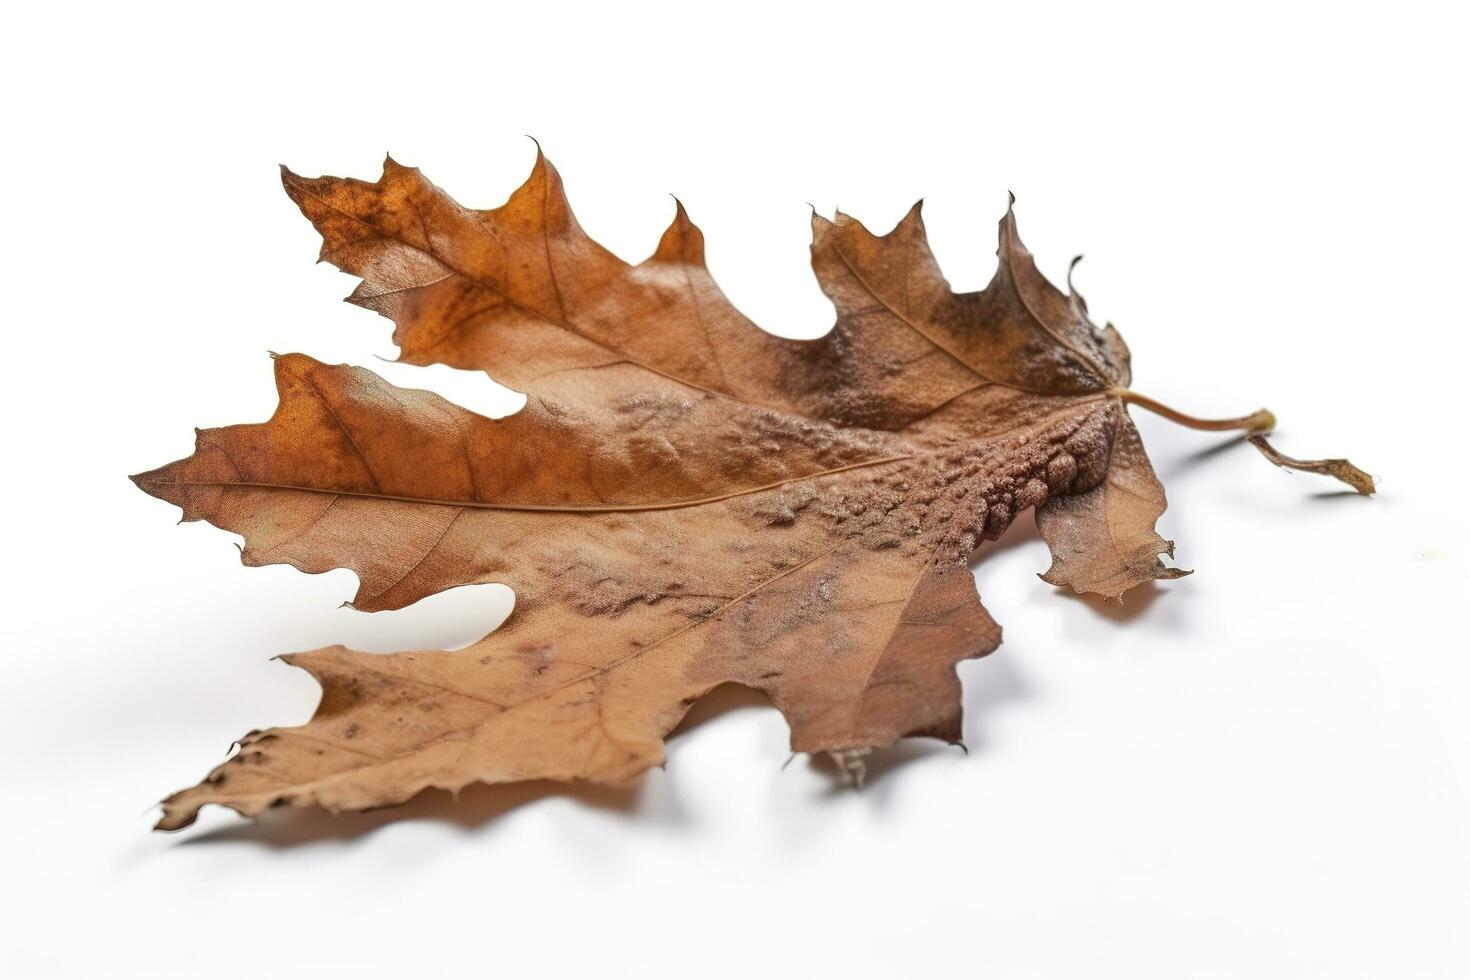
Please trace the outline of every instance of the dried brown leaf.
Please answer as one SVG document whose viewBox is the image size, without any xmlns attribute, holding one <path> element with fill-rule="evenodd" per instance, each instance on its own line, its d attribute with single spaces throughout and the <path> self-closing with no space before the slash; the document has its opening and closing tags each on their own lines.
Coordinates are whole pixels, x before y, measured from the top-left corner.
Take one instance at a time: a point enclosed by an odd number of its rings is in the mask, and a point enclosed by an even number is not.
<svg viewBox="0 0 1470 980">
<path fill-rule="evenodd" d="M 465 650 L 372 655 L 336 647 L 285 657 L 321 682 L 323 699 L 308 724 L 247 734 L 236 757 L 165 802 L 161 829 L 185 827 L 208 802 L 252 815 L 277 804 L 359 809 L 401 802 L 424 789 L 543 778 L 621 782 L 664 760 L 663 739 L 698 697 L 732 681 L 764 691 L 792 726 L 792 749 L 855 760 L 906 735 L 960 740 L 958 661 L 992 652 L 1001 634 L 977 596 L 966 562 L 978 541 L 995 538 L 1030 507 L 1054 556 L 1047 582 L 1113 597 L 1142 582 L 1186 574 L 1160 561 L 1173 547 L 1153 530 L 1166 500 L 1125 407 L 1136 403 L 1200 428 L 1269 428 L 1269 414 L 1215 423 L 1191 419 L 1129 391 L 1129 352 L 1113 327 L 1094 327 L 1079 296 L 1057 290 L 1039 274 L 1008 210 L 1000 223 L 998 272 L 984 291 L 953 293 L 928 248 L 919 205 L 882 237 L 845 215 L 813 218 L 813 267 L 838 316 L 830 333 L 810 342 L 765 334 L 732 307 L 706 270 L 702 236 L 681 206 L 650 259 L 630 266 L 588 238 L 573 218 L 556 171 L 539 154 L 530 179 L 496 210 L 470 211 L 391 158 L 377 183 L 282 173 L 287 192 L 323 236 L 321 257 L 362 279 L 348 300 L 392 318 L 404 361 L 482 370 L 529 395 L 522 412 L 492 421 L 423 391 L 398 389 L 365 370 L 290 354 L 274 359 L 279 406 L 268 422 L 199 431 L 194 455 L 134 478 L 142 489 L 245 539 L 245 564 L 288 563 L 310 573 L 346 567 L 359 576 L 356 609 L 392 610 L 456 585 L 503 581 L 516 589 L 516 608 L 503 627 Z"/>
</svg>

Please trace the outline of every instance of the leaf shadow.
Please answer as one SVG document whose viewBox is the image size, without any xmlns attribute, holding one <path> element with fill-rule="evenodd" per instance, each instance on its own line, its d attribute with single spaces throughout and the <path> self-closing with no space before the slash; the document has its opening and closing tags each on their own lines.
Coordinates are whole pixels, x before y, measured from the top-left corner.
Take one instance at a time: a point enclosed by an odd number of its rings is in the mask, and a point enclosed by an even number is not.
<svg viewBox="0 0 1470 980">
<path fill-rule="evenodd" d="M 1218 457 L 1225 455 L 1240 446 L 1248 444 L 1249 433 L 1228 438 L 1214 444 L 1174 459 L 1160 474 L 1160 479 L 1166 483 L 1181 476 Z"/>
<path fill-rule="evenodd" d="M 676 800 L 669 806 L 650 801 L 646 781 L 639 779 L 622 786 L 539 780 L 504 784 L 470 784 L 456 795 L 444 790 L 427 789 L 404 803 L 372 810 L 334 814 L 319 807 L 287 808 L 266 811 L 253 819 L 197 833 L 178 840 L 175 847 L 194 847 L 243 842 L 277 850 L 326 843 L 348 843 L 366 838 L 386 826 L 422 820 L 474 832 L 523 807 L 551 798 L 568 799 L 583 807 L 630 819 L 659 819 L 677 825 L 687 821 Z M 723 684 L 699 699 L 669 736 L 671 740 L 735 711 L 771 707 L 764 693 L 736 684 Z"/>
<path fill-rule="evenodd" d="M 1070 589 L 1060 588 L 1055 589 L 1055 594 L 1080 603 L 1100 618 L 1119 624 L 1125 624 L 1143 616 L 1165 592 L 1156 581 L 1148 581 L 1132 588 L 1119 599 L 1111 599 L 1092 593 L 1078 595 Z"/>
<path fill-rule="evenodd" d="M 1372 499 L 1352 489 L 1330 490 L 1313 492 L 1309 496 L 1316 501 L 1359 500 L 1368 500 Z"/>
<path fill-rule="evenodd" d="M 885 785 L 893 773 L 909 767 L 918 760 L 944 756 L 961 757 L 967 753 L 964 747 L 928 737 L 904 738 L 888 748 L 876 750 L 866 759 L 860 786 L 826 753 L 806 755 L 806 768 L 827 778 L 828 784 L 819 797 L 826 800 L 842 798 L 853 792 L 872 793 Z"/>
</svg>

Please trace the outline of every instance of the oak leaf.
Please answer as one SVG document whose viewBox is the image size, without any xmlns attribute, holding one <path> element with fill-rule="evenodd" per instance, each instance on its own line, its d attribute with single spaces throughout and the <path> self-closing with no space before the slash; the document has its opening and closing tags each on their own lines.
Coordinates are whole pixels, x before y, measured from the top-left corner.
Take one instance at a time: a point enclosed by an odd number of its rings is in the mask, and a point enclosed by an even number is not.
<svg viewBox="0 0 1470 980">
<path fill-rule="evenodd" d="M 133 478 L 142 489 L 243 538 L 246 565 L 288 563 L 306 572 L 351 568 L 361 583 L 352 605 L 363 611 L 395 609 L 460 584 L 505 582 L 516 591 L 516 607 L 504 626 L 465 650 L 368 654 L 335 647 L 284 657 L 320 681 L 323 698 L 307 725 L 253 732 L 202 783 L 166 799 L 160 829 L 185 827 L 208 802 L 251 816 L 275 804 L 353 810 L 402 802 L 425 789 L 545 778 L 619 783 L 664 760 L 663 740 L 694 700 L 731 681 L 764 691 L 791 724 L 793 751 L 828 754 L 860 771 L 863 754 L 907 736 L 961 739 L 958 661 L 994 651 L 1002 632 L 979 601 L 967 563 L 974 548 L 1032 508 L 1054 559 L 1046 581 L 1115 598 L 1139 583 L 1187 574 L 1160 561 L 1173 547 L 1154 531 L 1166 499 L 1126 409 L 1133 403 L 1203 428 L 1268 429 L 1270 413 L 1214 423 L 1191 419 L 1130 391 L 1129 352 L 1114 328 L 1094 326 L 1080 297 L 1047 283 L 1018 237 L 1013 210 L 1000 219 L 997 273 L 981 292 L 953 293 L 929 251 L 919 205 L 882 237 L 848 216 L 812 217 L 814 270 L 838 317 L 826 336 L 805 342 L 768 335 L 736 311 L 707 272 L 702 235 L 681 206 L 651 257 L 631 266 L 589 239 L 572 215 L 556 170 L 539 154 L 530 178 L 499 209 L 464 209 L 414 170 L 388 160 L 377 183 L 282 173 L 286 191 L 323 237 L 321 258 L 362 279 L 348 300 L 392 319 L 403 361 L 481 370 L 528 394 L 524 409 L 504 419 L 484 418 L 425 391 L 398 389 L 366 370 L 290 354 L 274 358 L 279 407 L 267 422 L 199 431 L 193 456 Z"/>
</svg>

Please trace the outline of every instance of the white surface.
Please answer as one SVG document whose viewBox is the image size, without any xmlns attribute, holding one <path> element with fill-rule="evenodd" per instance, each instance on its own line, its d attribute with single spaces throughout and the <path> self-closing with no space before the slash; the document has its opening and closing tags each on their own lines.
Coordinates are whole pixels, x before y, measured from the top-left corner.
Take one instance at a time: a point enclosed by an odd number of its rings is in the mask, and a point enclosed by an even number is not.
<svg viewBox="0 0 1470 980">
<path fill-rule="evenodd" d="M 558 7 L 236 6 L 28 5 L 7 14 L 5 59 L 5 526 L 0 972 L 9 977 L 861 976 L 1387 978 L 1470 976 L 1470 718 L 1463 400 L 1467 346 L 1466 20 L 1448 5 L 1223 6 L 1217 14 L 1009 4 L 1005 13 L 903 4 Z M 484 380 L 392 366 L 388 322 L 340 302 L 353 281 L 314 259 L 318 239 L 280 190 L 274 167 L 375 178 L 385 148 L 472 206 L 495 205 L 524 177 L 534 151 L 522 132 L 540 137 L 589 232 L 629 260 L 650 252 L 679 194 L 708 236 L 712 268 L 739 306 L 777 333 L 820 334 L 832 317 L 806 266 L 807 202 L 887 228 L 921 194 L 938 256 L 958 289 L 982 286 L 993 270 L 994 224 L 1014 188 L 1023 236 L 1052 276 L 1083 250 L 1078 286 L 1133 346 L 1137 389 L 1203 415 L 1275 409 L 1284 452 L 1350 456 L 1383 477 L 1376 501 L 1334 495 L 1328 482 L 1275 470 L 1248 448 L 1139 417 L 1172 504 L 1162 526 L 1196 576 L 1132 595 L 1124 613 L 1060 594 L 1034 577 L 1048 562 L 1035 534 L 1016 530 L 977 567 L 981 595 L 1007 634 L 999 653 L 965 667 L 969 753 L 920 745 L 860 793 L 832 791 L 825 773 L 787 757 L 781 718 L 738 697 L 670 746 L 670 763 L 633 796 L 481 790 L 358 818 L 276 813 L 257 828 L 221 811 L 179 836 L 150 835 L 151 801 L 200 777 L 246 729 L 307 718 L 315 685 L 269 656 L 339 641 L 380 651 L 469 642 L 505 611 L 505 590 L 457 591 L 393 615 L 341 611 L 352 576 L 241 567 L 228 536 L 137 492 L 123 477 L 188 453 L 194 427 L 263 419 L 275 402 L 265 350 L 299 350 L 486 405 Z"/>
</svg>

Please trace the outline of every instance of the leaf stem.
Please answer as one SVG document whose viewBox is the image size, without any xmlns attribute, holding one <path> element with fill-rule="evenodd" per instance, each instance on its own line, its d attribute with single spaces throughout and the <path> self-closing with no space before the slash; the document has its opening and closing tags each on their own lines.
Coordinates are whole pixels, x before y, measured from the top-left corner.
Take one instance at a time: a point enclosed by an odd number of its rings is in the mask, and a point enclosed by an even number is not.
<svg viewBox="0 0 1470 980">
<path fill-rule="evenodd" d="M 1269 460 L 1280 467 L 1329 476 L 1349 485 L 1361 495 L 1371 495 L 1375 489 L 1375 478 L 1345 459 L 1300 460 L 1280 454 L 1260 435 L 1275 428 L 1276 420 L 1274 414 L 1263 408 L 1247 416 L 1232 419 L 1208 420 L 1193 417 L 1128 389 L 1114 388 L 1107 393 L 1126 404 L 1136 405 L 1179 424 L 1199 430 L 1214 431 L 1243 430 L 1250 435 L 1250 441 Z"/>
<path fill-rule="evenodd" d="M 1125 403 L 1138 406 L 1184 426 L 1204 431 L 1228 431 L 1241 430 L 1252 433 L 1270 432 L 1276 425 L 1275 415 L 1268 410 L 1261 409 L 1247 416 L 1220 420 L 1207 420 L 1188 415 L 1129 389 L 1115 388 L 1108 393 Z"/>
</svg>

